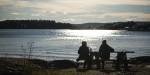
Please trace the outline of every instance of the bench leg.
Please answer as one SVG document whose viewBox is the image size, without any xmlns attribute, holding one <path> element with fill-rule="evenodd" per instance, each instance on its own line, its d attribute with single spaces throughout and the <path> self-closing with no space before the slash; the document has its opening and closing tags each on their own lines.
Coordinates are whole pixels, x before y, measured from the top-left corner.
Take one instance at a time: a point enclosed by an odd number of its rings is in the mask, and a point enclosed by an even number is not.
<svg viewBox="0 0 150 75">
<path fill-rule="evenodd" d="M 104 69 L 105 63 L 106 62 L 102 60 L 102 69 Z"/>
<path fill-rule="evenodd" d="M 100 63 L 102 63 L 98 60 L 96 60 L 97 69 L 100 69 Z"/>
<path fill-rule="evenodd" d="M 124 64 L 124 70 L 127 71 L 128 69 L 128 61 L 125 61 Z"/>
</svg>

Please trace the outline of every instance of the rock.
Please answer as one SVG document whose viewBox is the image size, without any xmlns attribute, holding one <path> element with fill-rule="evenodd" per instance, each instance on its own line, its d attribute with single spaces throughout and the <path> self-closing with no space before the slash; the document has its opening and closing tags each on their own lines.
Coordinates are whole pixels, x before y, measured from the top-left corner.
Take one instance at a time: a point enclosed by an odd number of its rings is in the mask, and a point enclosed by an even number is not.
<svg viewBox="0 0 150 75">
<path fill-rule="evenodd" d="M 132 58 L 130 60 L 132 64 L 137 64 L 146 63 L 150 63 L 150 56 L 142 56 L 138 57 Z"/>
<path fill-rule="evenodd" d="M 43 60 L 37 59 L 33 59 L 29 61 L 33 62 L 31 63 L 38 65 L 40 67 L 46 68 L 47 67 L 47 63 L 49 62 Z"/>
<path fill-rule="evenodd" d="M 144 67 L 149 68 L 150 68 L 150 65 L 147 65 Z"/>
<path fill-rule="evenodd" d="M 69 60 L 55 60 L 48 63 L 49 68 L 63 69 L 68 68 L 77 68 L 77 63 L 73 61 Z"/>
</svg>

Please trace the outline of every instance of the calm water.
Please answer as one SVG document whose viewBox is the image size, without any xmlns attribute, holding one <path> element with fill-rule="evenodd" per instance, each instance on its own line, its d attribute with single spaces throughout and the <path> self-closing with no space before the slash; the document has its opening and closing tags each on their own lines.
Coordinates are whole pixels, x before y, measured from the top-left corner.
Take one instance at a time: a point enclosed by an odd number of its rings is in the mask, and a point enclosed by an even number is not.
<svg viewBox="0 0 150 75">
<path fill-rule="evenodd" d="M 83 40 L 87 41 L 89 48 L 90 46 L 93 50 L 94 51 L 98 51 L 100 45 L 103 39 L 105 39 L 107 40 L 109 45 L 113 47 L 116 51 L 124 50 L 131 51 L 135 51 L 135 53 L 129 54 L 128 55 L 129 59 L 130 57 L 143 56 L 150 55 L 150 32 L 139 32 L 133 31 L 135 32 L 130 31 L 116 30 L 55 30 L 31 29 L 24 29 L 26 30 L 18 29 L 1 29 L 0 32 L 0 56 L 3 57 L 25 57 L 27 58 L 31 48 L 31 52 L 32 58 L 45 59 L 45 60 L 64 59 L 71 59 L 75 60 L 78 56 L 77 52 L 82 40 Z M 111 58 L 115 58 L 116 54 L 111 54 Z"/>
</svg>

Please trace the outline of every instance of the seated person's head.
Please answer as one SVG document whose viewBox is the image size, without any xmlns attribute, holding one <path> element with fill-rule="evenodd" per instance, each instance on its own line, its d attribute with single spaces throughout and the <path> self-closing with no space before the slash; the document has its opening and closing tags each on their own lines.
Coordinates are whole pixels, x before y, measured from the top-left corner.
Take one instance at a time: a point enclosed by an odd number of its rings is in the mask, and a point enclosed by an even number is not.
<svg viewBox="0 0 150 75">
<path fill-rule="evenodd" d="M 103 39 L 102 44 L 106 44 L 107 42 L 108 41 L 104 40 Z"/>
<path fill-rule="evenodd" d="M 82 46 L 87 46 L 87 42 L 86 41 L 82 41 Z"/>
</svg>

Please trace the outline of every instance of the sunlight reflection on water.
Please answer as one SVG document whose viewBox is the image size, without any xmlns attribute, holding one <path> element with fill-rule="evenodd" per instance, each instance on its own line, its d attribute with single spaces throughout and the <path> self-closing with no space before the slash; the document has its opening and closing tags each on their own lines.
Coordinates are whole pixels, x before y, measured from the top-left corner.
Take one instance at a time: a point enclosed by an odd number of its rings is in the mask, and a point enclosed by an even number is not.
<svg viewBox="0 0 150 75">
<path fill-rule="evenodd" d="M 99 47 L 100 46 L 103 39 L 105 39 L 107 40 L 109 45 L 111 46 L 117 51 L 124 49 L 127 50 L 133 51 L 137 52 L 129 56 L 129 57 L 145 55 L 150 55 L 150 40 L 150 33 L 148 32 L 133 32 L 121 30 L 44 30 L 38 29 L 32 30 L 19 30 L 15 29 L 13 30 L 9 29 L 7 30 L 0 30 L 0 53 L 20 54 L 24 54 L 24 52 L 21 48 L 22 44 L 28 51 L 27 47 L 27 43 L 30 42 L 35 42 L 33 48 L 32 55 L 34 55 L 45 56 L 49 58 L 41 57 L 42 60 L 43 59 L 49 60 L 58 59 L 71 59 L 75 60 L 77 57 L 78 56 L 77 51 L 83 40 L 87 41 L 89 48 L 90 46 L 93 50 L 94 51 L 98 51 Z M 112 54 L 112 57 L 115 57 L 115 54 Z M 41 58 L 35 56 L 34 58 Z"/>
<path fill-rule="evenodd" d="M 127 35 L 120 35 L 120 34 L 118 34 L 119 33 L 123 31 L 120 31 L 120 30 L 63 30 L 63 31 L 59 31 L 62 32 L 59 35 L 61 36 L 64 35 L 64 37 L 57 37 L 58 39 L 72 39 L 73 40 L 73 39 L 78 39 L 78 40 L 97 40 L 97 39 L 105 39 L 111 36 L 127 36 Z M 118 35 L 116 35 L 117 33 Z"/>
</svg>

